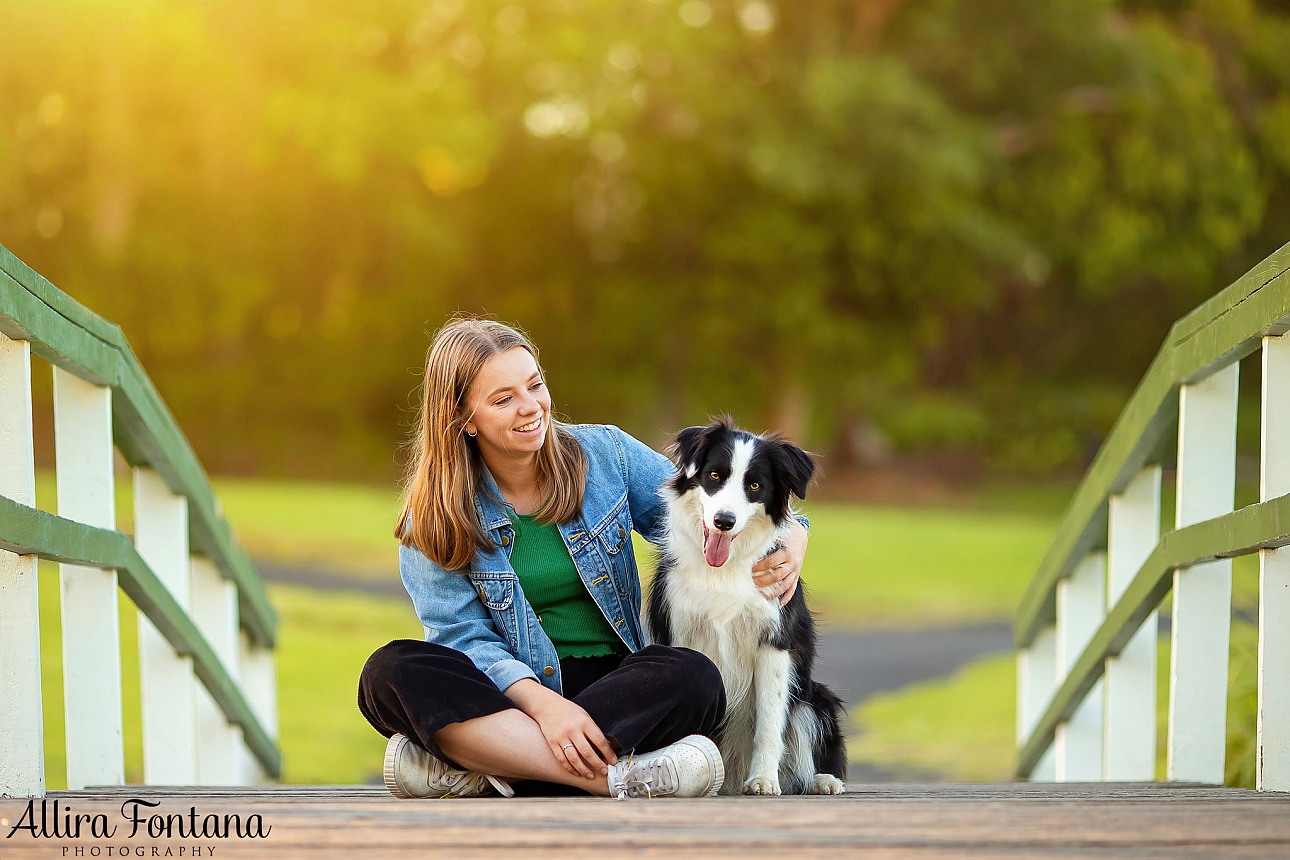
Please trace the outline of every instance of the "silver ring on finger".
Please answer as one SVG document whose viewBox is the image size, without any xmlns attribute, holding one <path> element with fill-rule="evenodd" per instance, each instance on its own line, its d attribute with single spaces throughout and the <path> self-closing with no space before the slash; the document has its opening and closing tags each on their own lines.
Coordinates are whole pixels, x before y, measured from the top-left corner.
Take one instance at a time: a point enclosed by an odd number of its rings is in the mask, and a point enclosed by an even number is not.
<svg viewBox="0 0 1290 860">
<path fill-rule="evenodd" d="M 562 746 L 562 750 L 566 750 L 575 746 L 574 745 L 573 743 L 567 743 Z"/>
</svg>

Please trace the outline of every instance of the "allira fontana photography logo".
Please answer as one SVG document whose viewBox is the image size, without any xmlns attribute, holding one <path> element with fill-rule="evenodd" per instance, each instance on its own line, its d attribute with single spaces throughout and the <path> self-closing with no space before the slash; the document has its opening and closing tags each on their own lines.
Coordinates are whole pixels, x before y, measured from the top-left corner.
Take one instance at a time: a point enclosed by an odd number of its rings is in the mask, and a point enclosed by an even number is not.
<svg viewBox="0 0 1290 860">
<path fill-rule="evenodd" d="M 105 845 L 64 846 L 64 856 L 116 857 L 145 856 L 215 857 L 215 840 L 267 838 L 272 829 L 259 813 L 202 813 L 194 805 L 181 812 L 163 810 L 161 802 L 132 797 L 122 803 L 118 815 L 101 812 L 81 812 L 61 800 L 31 799 L 16 822 L 4 821 L 5 839 L 22 838 L 24 833 L 34 839 L 113 840 Z M 185 844 L 176 846 L 126 844 L 123 840 L 185 840 Z"/>
</svg>

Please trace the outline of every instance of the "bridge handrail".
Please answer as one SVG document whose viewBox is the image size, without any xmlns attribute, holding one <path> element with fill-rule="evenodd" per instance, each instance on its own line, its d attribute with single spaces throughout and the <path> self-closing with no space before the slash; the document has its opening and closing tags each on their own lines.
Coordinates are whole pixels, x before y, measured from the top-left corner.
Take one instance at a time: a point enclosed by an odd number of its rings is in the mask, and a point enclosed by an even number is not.
<svg viewBox="0 0 1290 860">
<path fill-rule="evenodd" d="M 133 468 L 153 470 L 173 496 L 185 500 L 189 552 L 206 558 L 219 576 L 236 588 L 237 622 L 252 648 L 268 650 L 274 647 L 277 618 L 257 570 L 234 537 L 194 451 L 129 346 L 119 327 L 85 308 L 0 246 L 0 333 L 15 341 L 27 341 L 32 351 L 52 365 L 96 387 L 110 389 L 111 442 Z M 267 775 L 276 779 L 281 773 L 281 755 L 275 737 L 249 703 L 243 690 L 190 614 L 138 552 L 130 538 L 119 530 L 97 527 L 42 511 L 0 495 L 0 549 L 62 563 L 117 571 L 121 587 L 179 657 L 192 658 L 192 670 L 230 725 L 241 727 L 244 743 Z M 21 778 L 18 786 L 43 787 L 43 776 L 33 783 L 28 776 Z M 229 630 L 236 634 L 230 617 Z"/>
<path fill-rule="evenodd" d="M 1237 281 L 1176 322 L 1082 480 L 1019 607 L 1014 631 L 1018 654 L 1018 777 L 1032 777 L 1061 732 L 1083 721 L 1056 754 L 1065 765 L 1049 765 L 1043 779 L 1151 779 L 1154 767 L 1155 610 L 1173 588 L 1181 588 L 1170 575 L 1214 561 L 1264 551 L 1265 576 L 1284 578 L 1286 556 L 1272 562 L 1269 554 L 1290 543 L 1290 497 L 1287 493 L 1286 441 L 1290 434 L 1284 409 L 1290 339 L 1290 250 L 1288 243 Z M 1262 501 L 1231 512 L 1230 493 L 1234 479 L 1237 362 L 1264 348 Z M 1260 753 L 1266 742 L 1280 748 L 1284 718 L 1265 719 L 1266 696 L 1285 696 L 1281 662 L 1264 666 L 1265 637 L 1285 624 L 1286 598 L 1263 587 L 1260 610 Z M 1194 647 L 1221 653 L 1222 667 L 1186 689 L 1187 702 L 1197 702 L 1198 689 L 1225 700 L 1226 665 L 1227 615 L 1230 611 L 1230 566 L 1225 601 L 1188 621 L 1189 630 L 1204 628 Z M 1076 718 L 1090 694 L 1144 628 L 1150 618 L 1150 638 L 1136 652 L 1133 683 L 1150 690 L 1135 694 L 1118 682 L 1115 714 L 1100 692 L 1095 713 Z M 1179 526 L 1159 537 L 1159 464 L 1172 451 L 1169 434 L 1179 427 Z M 1177 770 L 1202 776 L 1180 777 L 1175 771 L 1175 746 L 1171 736 L 1170 778 L 1222 779 L 1222 738 L 1206 737 L 1200 753 Z M 1188 453 L 1189 493 L 1213 496 L 1197 503 L 1204 519 L 1183 512 L 1182 427 L 1189 422 L 1196 439 Z M 1290 759 L 1276 751 L 1258 766 L 1259 787 L 1290 787 Z M 1171 734 L 1177 708 L 1179 627 L 1176 620 L 1170 713 Z M 1125 737 L 1152 747 L 1124 758 Z M 1207 737 L 1222 731 L 1221 711 L 1202 728 Z M 1193 398 L 1185 419 L 1180 417 L 1188 390 Z M 1062 584 L 1066 584 L 1065 608 L 1059 607 Z M 1074 761 L 1095 753 L 1099 761 Z M 1114 538 L 1117 522 L 1124 537 Z"/>
<path fill-rule="evenodd" d="M 1205 376 L 1217 365 L 1238 361 L 1258 349 L 1261 336 L 1282 334 L 1290 329 L 1290 280 L 1281 277 L 1290 269 L 1290 242 L 1245 275 L 1177 321 L 1100 448 L 1063 515 L 1054 538 L 1020 604 L 1015 623 L 1015 640 L 1018 647 L 1029 646 L 1045 620 L 1054 616 L 1057 582 L 1069 575 L 1087 550 L 1105 540 L 1108 501 L 1112 493 L 1123 491 L 1135 474 L 1160 450 L 1178 416 L 1177 389 L 1183 384 Z"/>
<path fill-rule="evenodd" d="M 130 348 L 119 327 L 80 305 L 0 245 L 0 332 L 14 339 L 30 341 L 33 351 L 43 359 L 93 383 L 113 388 L 114 442 L 130 466 L 147 465 L 155 469 L 175 493 L 188 499 L 192 542 L 238 587 L 240 622 L 258 645 L 273 647 L 277 618 L 257 571 L 232 534 L 195 452 Z"/>
</svg>

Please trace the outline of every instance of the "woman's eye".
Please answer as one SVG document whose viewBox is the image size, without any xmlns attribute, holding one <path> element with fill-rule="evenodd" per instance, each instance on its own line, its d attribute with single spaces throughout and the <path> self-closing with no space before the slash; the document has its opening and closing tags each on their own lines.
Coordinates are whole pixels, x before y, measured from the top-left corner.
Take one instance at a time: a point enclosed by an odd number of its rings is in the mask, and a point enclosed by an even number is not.
<svg viewBox="0 0 1290 860">
<path fill-rule="evenodd" d="M 714 481 L 720 481 L 720 475 L 714 471 L 709 473 L 709 478 Z"/>
<path fill-rule="evenodd" d="M 495 403 L 496 406 L 500 406 L 504 405 L 509 402 L 511 398 L 510 396 L 506 396 Z"/>
<path fill-rule="evenodd" d="M 535 390 L 542 387 L 544 383 L 540 381 L 533 383 L 529 390 Z"/>
<path fill-rule="evenodd" d="M 756 491 L 760 489 L 760 485 L 756 482 L 752 482 L 749 486 L 749 490 Z"/>
</svg>

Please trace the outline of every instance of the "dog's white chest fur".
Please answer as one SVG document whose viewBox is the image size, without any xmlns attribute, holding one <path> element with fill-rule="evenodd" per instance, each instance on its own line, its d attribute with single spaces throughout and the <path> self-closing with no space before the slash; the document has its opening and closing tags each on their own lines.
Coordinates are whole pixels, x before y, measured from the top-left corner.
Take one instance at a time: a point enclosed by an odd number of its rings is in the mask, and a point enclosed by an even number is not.
<svg viewBox="0 0 1290 860">
<path fill-rule="evenodd" d="M 709 569 L 688 571 L 678 564 L 667 580 L 668 599 L 672 610 L 673 644 L 700 651 L 710 657 L 720 670 L 726 691 L 728 712 L 737 710 L 752 691 L 759 642 L 778 628 L 780 617 L 774 602 L 764 597 L 752 584 L 751 568 L 736 574 L 737 581 L 722 571 L 722 576 L 713 576 Z"/>
<path fill-rule="evenodd" d="M 700 651 L 709 657 L 721 672 L 727 699 L 726 717 L 720 741 L 726 769 L 726 793 L 737 793 L 749 774 L 759 711 L 765 712 L 767 694 L 783 697 L 790 683 L 791 667 L 787 653 L 760 643 L 776 634 L 782 619 L 777 601 L 769 598 L 753 584 L 752 567 L 779 539 L 778 530 L 756 522 L 741 534 L 726 564 L 719 569 L 708 567 L 701 549 L 702 536 L 693 534 L 694 525 L 685 522 L 687 500 L 673 506 L 669 523 L 674 551 L 687 540 L 698 541 L 698 548 L 673 553 L 674 562 L 666 581 L 666 599 L 670 609 L 672 644 Z"/>
</svg>

